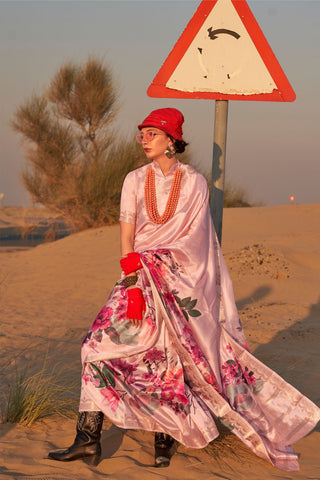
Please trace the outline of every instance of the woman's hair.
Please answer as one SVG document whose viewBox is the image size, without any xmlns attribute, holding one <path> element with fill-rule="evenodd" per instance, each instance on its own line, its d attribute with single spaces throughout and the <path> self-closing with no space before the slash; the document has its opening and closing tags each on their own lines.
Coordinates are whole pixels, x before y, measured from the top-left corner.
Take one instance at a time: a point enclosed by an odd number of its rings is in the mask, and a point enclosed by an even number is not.
<svg viewBox="0 0 320 480">
<path fill-rule="evenodd" d="M 176 140 L 170 136 L 168 137 L 172 140 L 176 153 L 182 153 L 185 151 L 185 147 L 189 144 L 183 140 Z"/>
</svg>

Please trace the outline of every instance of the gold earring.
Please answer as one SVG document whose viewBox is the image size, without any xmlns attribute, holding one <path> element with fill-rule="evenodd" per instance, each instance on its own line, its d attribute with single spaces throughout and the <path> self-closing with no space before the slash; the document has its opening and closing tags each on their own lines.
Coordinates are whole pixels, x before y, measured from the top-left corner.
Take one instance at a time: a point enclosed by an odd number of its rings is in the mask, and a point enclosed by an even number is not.
<svg viewBox="0 0 320 480">
<path fill-rule="evenodd" d="M 172 145 L 168 145 L 167 149 L 164 152 L 165 155 L 170 159 L 175 155 L 176 151 L 173 144 Z"/>
</svg>

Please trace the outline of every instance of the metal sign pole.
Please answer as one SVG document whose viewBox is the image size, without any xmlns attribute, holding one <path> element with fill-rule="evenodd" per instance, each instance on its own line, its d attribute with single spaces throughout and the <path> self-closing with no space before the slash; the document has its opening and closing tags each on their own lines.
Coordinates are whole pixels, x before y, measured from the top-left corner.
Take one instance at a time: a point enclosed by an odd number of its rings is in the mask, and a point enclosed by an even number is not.
<svg viewBox="0 0 320 480">
<path fill-rule="evenodd" d="M 228 108 L 228 100 L 216 100 L 215 103 L 214 139 L 212 170 L 211 201 L 210 202 L 210 209 L 218 239 L 221 246 L 222 234 L 223 201 L 224 193 L 225 171 L 226 147 L 227 126 Z"/>
</svg>

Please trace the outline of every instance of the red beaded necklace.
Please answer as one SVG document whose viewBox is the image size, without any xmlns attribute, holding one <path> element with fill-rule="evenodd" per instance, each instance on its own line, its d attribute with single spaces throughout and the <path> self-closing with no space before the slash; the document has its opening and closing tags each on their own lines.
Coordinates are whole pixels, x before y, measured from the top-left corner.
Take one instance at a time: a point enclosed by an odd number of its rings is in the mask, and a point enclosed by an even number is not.
<svg viewBox="0 0 320 480">
<path fill-rule="evenodd" d="M 150 165 L 147 172 L 145 184 L 145 200 L 146 210 L 149 217 L 154 223 L 159 224 L 163 224 L 173 217 L 176 209 L 179 198 L 180 192 L 180 185 L 182 173 L 180 167 L 176 168 L 170 191 L 168 199 L 164 213 L 160 217 L 157 206 L 155 183 L 155 174 L 153 169 L 151 165 Z"/>
</svg>

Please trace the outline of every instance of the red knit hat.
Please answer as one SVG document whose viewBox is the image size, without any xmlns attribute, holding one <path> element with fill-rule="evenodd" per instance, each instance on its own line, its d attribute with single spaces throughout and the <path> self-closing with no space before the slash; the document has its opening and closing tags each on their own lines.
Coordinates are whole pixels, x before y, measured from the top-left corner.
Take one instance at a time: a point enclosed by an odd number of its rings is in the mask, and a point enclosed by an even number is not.
<svg viewBox="0 0 320 480">
<path fill-rule="evenodd" d="M 182 125 L 184 121 L 184 117 L 182 113 L 178 110 L 174 108 L 161 108 L 163 109 L 158 109 L 151 112 L 138 127 L 139 131 L 140 130 L 145 127 L 154 127 L 158 128 L 166 133 L 172 137 L 176 140 L 183 140 L 182 136 L 183 134 L 182 129 Z"/>
</svg>

